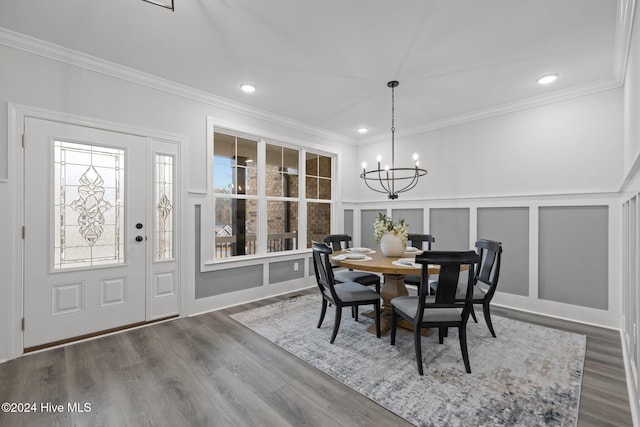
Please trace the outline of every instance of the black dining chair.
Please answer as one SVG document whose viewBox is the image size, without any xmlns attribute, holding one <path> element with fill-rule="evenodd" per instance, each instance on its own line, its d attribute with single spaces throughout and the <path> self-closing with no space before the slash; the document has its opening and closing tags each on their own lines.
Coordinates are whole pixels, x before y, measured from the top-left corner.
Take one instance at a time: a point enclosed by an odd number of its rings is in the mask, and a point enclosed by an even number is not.
<svg viewBox="0 0 640 427">
<path fill-rule="evenodd" d="M 477 267 L 475 274 L 475 284 L 473 290 L 471 316 L 477 324 L 477 319 L 473 305 L 478 304 L 482 304 L 485 321 L 492 336 L 496 337 L 490 314 L 490 304 L 497 288 L 501 265 L 502 243 L 497 241 L 483 239 L 479 239 L 475 244 L 476 251 L 481 258 L 481 262 Z M 456 296 L 456 300 L 464 300 L 465 296 L 465 291 L 464 284 L 460 284 Z M 437 290 L 438 282 L 431 282 L 432 291 Z"/>
<path fill-rule="evenodd" d="M 365 286 L 374 286 L 377 293 L 380 293 L 381 279 L 377 274 L 362 271 L 346 270 L 344 271 L 337 271 L 335 274 L 335 280 L 338 282 L 355 282 Z M 338 251 L 350 248 L 351 236 L 347 234 L 334 234 L 332 235 L 327 235 L 324 242 L 332 247 L 333 251 Z"/>
<path fill-rule="evenodd" d="M 423 369 L 421 339 L 421 331 L 425 328 L 439 328 L 439 343 L 443 344 L 449 327 L 457 327 L 462 355 L 465 367 L 467 373 L 471 373 L 466 337 L 466 324 L 472 308 L 471 300 L 473 291 L 474 277 L 473 265 L 480 262 L 480 257 L 476 252 L 472 251 L 459 252 L 455 251 L 430 251 L 416 256 L 416 262 L 422 265 L 421 280 L 417 296 L 407 296 L 397 297 L 391 300 L 392 309 L 391 344 L 395 346 L 398 318 L 401 317 L 412 324 L 417 365 L 419 374 L 423 376 Z M 470 265 L 467 275 L 466 295 L 464 301 L 457 301 L 456 294 L 460 273 L 463 265 Z M 429 264 L 440 266 L 438 287 L 435 295 L 429 295 Z"/>
<path fill-rule="evenodd" d="M 433 242 L 435 242 L 435 238 L 429 234 L 412 234 L 408 234 L 407 242 L 410 242 L 411 246 L 418 249 L 423 250 L 431 251 L 431 247 Z M 411 275 L 406 275 L 404 280 L 406 284 L 417 286 L 419 286 L 420 282 L 420 275 L 416 275 L 410 274 Z M 426 242 L 426 248 L 424 247 Z"/>
<path fill-rule="evenodd" d="M 499 277 L 501 263 L 502 247 L 501 242 L 484 239 L 481 239 L 476 242 L 475 246 L 482 260 L 481 264 L 479 264 L 476 272 L 475 283 L 473 290 L 472 304 L 482 304 L 485 321 L 492 336 L 496 337 L 490 314 L 490 303 L 496 291 Z M 471 314 L 475 322 L 478 322 L 472 305 Z M 457 298 L 462 298 L 462 290 L 459 286 Z"/>
<path fill-rule="evenodd" d="M 380 328 L 380 309 L 381 305 L 379 293 L 356 282 L 348 282 L 336 283 L 334 279 L 333 271 L 330 260 L 330 256 L 333 250 L 323 242 L 312 242 L 314 268 L 317 284 L 320 290 L 322 297 L 322 305 L 320 317 L 317 327 L 320 328 L 323 322 L 326 312 L 328 303 L 332 304 L 335 308 L 335 317 L 332 335 L 329 342 L 333 344 L 338 332 L 341 320 L 342 307 L 355 307 L 356 312 L 360 305 L 373 305 L 375 314 L 375 325 L 377 338 L 380 338 L 381 333 Z"/>
</svg>

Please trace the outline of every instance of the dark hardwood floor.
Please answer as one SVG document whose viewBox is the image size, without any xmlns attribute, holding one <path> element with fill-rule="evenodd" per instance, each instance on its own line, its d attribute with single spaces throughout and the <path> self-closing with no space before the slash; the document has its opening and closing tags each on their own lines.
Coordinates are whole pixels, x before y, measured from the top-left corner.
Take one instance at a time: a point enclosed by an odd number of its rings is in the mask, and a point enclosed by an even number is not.
<svg viewBox="0 0 640 427">
<path fill-rule="evenodd" d="M 266 340 L 229 318 L 228 314 L 267 304 L 288 296 L 282 296 L 190 318 L 184 318 L 24 356 L 0 365 L 0 402 L 29 403 L 30 413 L 0 413 L 0 426 L 323 426 L 410 426 L 407 422 Z M 632 426 L 618 332 L 497 308 L 495 314 L 587 335 L 587 350 L 580 405 L 579 426 Z M 310 327 L 315 327 L 316 319 L 310 319 Z M 79 407 L 86 412 L 71 411 Z"/>
</svg>

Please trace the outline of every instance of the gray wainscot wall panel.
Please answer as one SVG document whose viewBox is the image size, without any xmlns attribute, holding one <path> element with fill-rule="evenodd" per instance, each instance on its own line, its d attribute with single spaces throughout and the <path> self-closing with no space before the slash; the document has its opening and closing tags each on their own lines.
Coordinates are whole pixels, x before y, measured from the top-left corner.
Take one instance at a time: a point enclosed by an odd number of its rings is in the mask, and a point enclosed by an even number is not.
<svg viewBox="0 0 640 427">
<path fill-rule="evenodd" d="M 608 306 L 608 206 L 581 206 L 555 207 L 540 207 L 539 214 L 539 297 L 541 299 L 606 310 Z"/>
<path fill-rule="evenodd" d="M 269 263 L 269 284 L 277 283 L 302 278 L 304 277 L 304 258 L 298 259 L 273 262 Z"/>
<path fill-rule="evenodd" d="M 470 212 L 469 208 L 432 208 L 430 211 L 430 220 L 429 233 L 434 236 L 435 242 L 432 247 L 433 250 L 466 250 L 471 248 L 469 237 L 470 226 L 469 224 Z"/>
<path fill-rule="evenodd" d="M 344 212 L 344 233 L 345 233 L 353 237 L 353 235 L 354 227 L 353 229 L 354 211 L 351 209 L 345 209 Z"/>
<path fill-rule="evenodd" d="M 201 244 L 200 237 L 201 209 L 201 205 L 195 205 L 195 269 L 196 273 L 195 282 L 195 298 L 198 299 L 261 286 L 263 283 L 263 268 L 262 264 L 207 272 L 200 272 L 200 259 L 201 255 L 200 250 Z"/>
<path fill-rule="evenodd" d="M 361 245 L 359 246 L 373 248 L 378 246 L 378 243 L 376 243 L 374 235 L 374 227 L 373 225 L 380 212 L 381 213 L 386 214 L 386 210 L 379 210 L 373 209 L 369 210 L 361 210 Z"/>
<path fill-rule="evenodd" d="M 408 232 L 410 233 L 423 234 L 424 226 L 424 209 L 392 209 L 392 216 L 393 220 L 397 222 L 401 219 L 404 219 L 406 224 L 408 224 Z"/>
<path fill-rule="evenodd" d="M 500 276 L 497 290 L 501 292 L 524 296 L 529 296 L 529 207 L 507 208 L 478 208 L 477 217 L 477 233 L 478 239 L 488 239 L 502 242 L 503 250 Z"/>
</svg>

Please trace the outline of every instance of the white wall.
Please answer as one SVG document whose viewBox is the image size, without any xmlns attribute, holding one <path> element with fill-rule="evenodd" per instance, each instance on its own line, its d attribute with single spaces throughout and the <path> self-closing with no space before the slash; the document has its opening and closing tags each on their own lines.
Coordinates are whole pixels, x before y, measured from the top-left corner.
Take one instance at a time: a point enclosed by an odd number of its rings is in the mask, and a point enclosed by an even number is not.
<svg viewBox="0 0 640 427">
<path fill-rule="evenodd" d="M 637 257 L 637 249 L 640 239 L 637 233 L 640 222 L 637 215 L 633 215 L 635 209 L 628 209 L 630 205 L 637 205 L 632 203 L 624 206 L 628 210 L 623 219 L 623 242 L 627 243 L 623 248 L 623 294 L 626 298 L 623 307 L 624 320 L 623 324 L 622 339 L 627 377 L 627 383 L 630 393 L 630 402 L 635 424 L 640 423 L 640 387 L 638 355 L 640 338 L 637 334 L 637 326 L 640 322 L 640 307 L 638 301 L 639 266 L 640 262 Z M 636 9 L 633 25 L 633 30 L 624 84 L 624 171 L 625 181 L 621 189 L 625 194 L 624 201 L 634 198 L 636 202 L 640 188 L 640 33 L 640 14 Z"/>
<path fill-rule="evenodd" d="M 624 190 L 640 191 L 640 176 L 637 163 L 640 157 L 640 14 L 636 10 L 631 43 L 624 85 L 624 173 L 628 183 Z"/>
<path fill-rule="evenodd" d="M 413 191 L 399 197 L 407 199 L 432 198 L 527 196 L 561 194 L 575 194 L 618 191 L 623 178 L 623 93 L 622 89 L 614 89 L 533 108 L 396 139 L 396 167 L 411 166 L 411 154 L 418 151 L 420 157 L 420 166 L 428 170 L 428 174 Z M 381 153 L 387 162 L 390 157 L 390 141 L 359 147 L 357 157 L 373 166 L 377 152 Z M 384 198 L 369 191 L 360 182 L 356 200 L 372 200 Z"/>
<path fill-rule="evenodd" d="M 4 147 L 8 139 L 7 103 L 13 103 L 161 132 L 183 135 L 188 139 L 188 147 L 183 148 L 187 163 L 186 189 L 197 193 L 206 189 L 206 119 L 209 115 L 219 122 L 232 126 L 237 123 L 246 131 L 254 131 L 260 136 L 302 145 L 320 147 L 324 150 L 339 152 L 344 161 L 338 162 L 337 176 L 344 176 L 354 156 L 355 149 L 311 129 L 307 132 L 299 123 L 288 126 L 286 120 L 270 120 L 268 115 L 235 112 L 188 96 L 183 96 L 95 71 L 0 44 L 0 147 Z M 14 156 L 9 158 L 8 182 L 0 182 L 0 261 L 0 361 L 9 358 L 13 336 L 9 329 L 14 298 L 11 291 L 21 277 L 21 267 L 12 247 L 20 240 L 19 233 L 23 219 L 15 217 L 15 205 L 18 199 L 14 163 L 20 157 Z M 187 222 L 182 242 L 189 247 L 194 246 L 192 200 L 185 206 L 184 216 Z M 6 150 L 1 150 L 0 161 L 5 161 Z M 182 264 L 192 269 L 191 259 Z M 8 151 L 19 153 L 17 146 Z M 190 270 L 187 277 L 194 277 Z"/>
</svg>

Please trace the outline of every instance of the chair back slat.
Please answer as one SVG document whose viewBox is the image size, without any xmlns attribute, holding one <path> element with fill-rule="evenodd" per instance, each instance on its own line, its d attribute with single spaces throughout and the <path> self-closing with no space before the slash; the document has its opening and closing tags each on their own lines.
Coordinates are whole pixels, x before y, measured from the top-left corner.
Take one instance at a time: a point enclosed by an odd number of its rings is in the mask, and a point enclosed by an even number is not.
<svg viewBox="0 0 640 427">
<path fill-rule="evenodd" d="M 436 303 L 454 303 L 460 272 L 460 265 L 443 265 L 440 269 L 438 281 L 438 287 L 436 291 L 435 300 Z"/>
<path fill-rule="evenodd" d="M 344 249 L 348 249 L 352 238 L 349 234 L 334 234 L 332 235 L 327 235 L 324 240 L 326 244 L 330 245 L 333 251 L 339 251 Z"/>
<path fill-rule="evenodd" d="M 335 301 L 337 297 L 334 287 L 335 281 L 329 258 L 333 251 L 326 243 L 312 241 L 314 270 L 317 284 L 323 294 L 328 290 L 331 296 Z"/>
<path fill-rule="evenodd" d="M 432 235 L 428 234 L 418 234 L 408 233 L 407 241 L 411 241 L 411 246 L 421 250 L 425 249 L 424 248 L 424 244 L 426 241 L 427 245 L 426 250 L 431 250 L 431 246 L 435 239 Z"/>
<path fill-rule="evenodd" d="M 418 303 L 418 315 L 416 320 L 421 323 L 425 306 L 445 308 L 462 308 L 461 317 L 465 323 L 472 309 L 471 299 L 475 282 L 474 265 L 479 264 L 481 260 L 480 255 L 473 251 L 427 251 L 416 256 L 415 262 L 422 265 L 420 296 Z M 427 299 L 429 284 L 429 265 L 436 265 L 440 266 L 437 289 L 434 303 L 427 303 Z M 464 301 L 456 301 L 455 297 L 462 265 L 469 265 L 467 276 L 467 286 Z"/>
<path fill-rule="evenodd" d="M 489 286 L 488 293 L 494 294 L 498 282 L 500 269 L 502 246 L 501 242 L 483 239 L 477 241 L 475 245 L 482 260 L 478 268 L 476 276 L 476 280 L 484 283 Z"/>
</svg>

